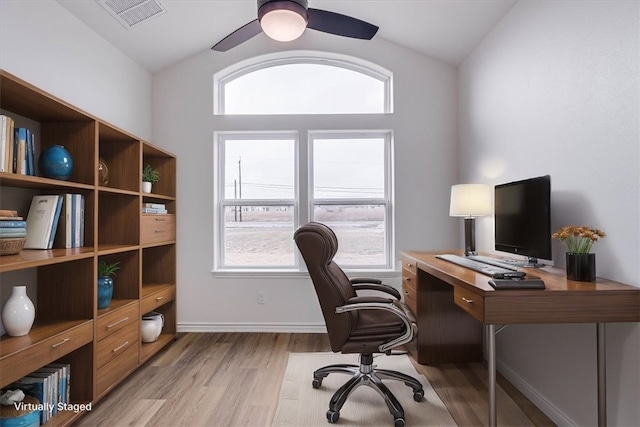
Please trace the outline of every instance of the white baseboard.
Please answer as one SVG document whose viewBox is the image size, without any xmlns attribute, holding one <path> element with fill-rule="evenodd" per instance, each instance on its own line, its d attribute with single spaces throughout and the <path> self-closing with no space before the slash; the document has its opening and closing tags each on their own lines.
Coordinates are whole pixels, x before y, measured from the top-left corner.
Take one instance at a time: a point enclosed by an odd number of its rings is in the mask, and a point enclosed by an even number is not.
<svg viewBox="0 0 640 427">
<path fill-rule="evenodd" d="M 512 370 L 505 364 L 498 360 L 496 363 L 497 369 L 504 377 L 524 395 L 537 407 L 543 412 L 558 426 L 576 426 L 577 424 L 563 413 L 536 390 L 520 377 L 516 372 Z"/>
<path fill-rule="evenodd" d="M 199 332 L 203 333 L 208 332 L 250 332 L 295 333 L 327 333 L 325 323 L 317 324 L 300 324 L 278 323 L 211 323 L 189 322 L 182 322 L 177 325 L 178 332 Z"/>
</svg>

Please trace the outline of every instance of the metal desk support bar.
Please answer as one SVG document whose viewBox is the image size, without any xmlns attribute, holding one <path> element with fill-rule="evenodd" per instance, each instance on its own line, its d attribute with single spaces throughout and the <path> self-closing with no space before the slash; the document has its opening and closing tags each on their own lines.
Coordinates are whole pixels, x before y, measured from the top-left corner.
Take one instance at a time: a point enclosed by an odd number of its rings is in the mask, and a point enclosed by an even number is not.
<svg viewBox="0 0 640 427">
<path fill-rule="evenodd" d="M 489 427 L 497 427 L 497 416 L 496 393 L 496 354 L 495 345 L 496 325 L 492 324 L 487 324 L 487 333 L 488 373 L 489 410 Z"/>
<path fill-rule="evenodd" d="M 598 427 L 606 427 L 607 423 L 606 391 L 606 348 L 605 323 L 596 323 L 597 331 L 597 368 L 598 376 L 597 380 L 598 394 Z"/>
</svg>

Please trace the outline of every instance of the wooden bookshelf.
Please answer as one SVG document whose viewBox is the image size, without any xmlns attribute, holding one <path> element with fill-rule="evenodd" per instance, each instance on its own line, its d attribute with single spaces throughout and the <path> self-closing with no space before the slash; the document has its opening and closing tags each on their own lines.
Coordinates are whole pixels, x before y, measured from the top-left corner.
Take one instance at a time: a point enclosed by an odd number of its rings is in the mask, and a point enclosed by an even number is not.
<svg viewBox="0 0 640 427">
<path fill-rule="evenodd" d="M 0 336 L 0 389 L 52 362 L 71 364 L 71 403 L 96 403 L 142 364 L 176 338 L 176 243 L 175 224 L 176 202 L 176 159 L 174 155 L 73 106 L 0 69 L 0 108 L 3 114 L 14 118 L 17 126 L 28 127 L 35 122 L 33 131 L 37 138 L 36 165 L 39 152 L 54 144 L 64 145 L 74 160 L 73 174 L 67 181 L 4 172 L 0 172 L 0 208 L 17 210 L 26 219 L 29 201 L 34 194 L 82 193 L 85 197 L 84 246 L 70 249 L 24 250 L 17 255 L 0 256 L 0 293 L 9 294 L 13 285 L 24 285 L 23 277 L 33 278 L 28 288 L 36 309 L 36 321 L 28 335 L 21 337 Z M 113 299 L 108 308 L 97 310 L 97 264 L 103 261 L 118 262 L 121 267 L 114 279 Z M 162 203 L 171 215 L 156 215 L 168 232 L 150 242 L 146 241 L 142 209 L 144 203 Z M 159 340 L 142 344 L 140 336 L 140 318 L 150 309 L 163 313 L 165 325 Z M 161 177 L 149 195 L 141 192 L 141 170 L 147 162 L 160 171 Z M 56 415 L 47 425 L 65 426 L 74 422 L 82 414 L 62 412 Z M 109 182 L 101 182 L 97 173 L 100 159 L 108 165 Z"/>
</svg>

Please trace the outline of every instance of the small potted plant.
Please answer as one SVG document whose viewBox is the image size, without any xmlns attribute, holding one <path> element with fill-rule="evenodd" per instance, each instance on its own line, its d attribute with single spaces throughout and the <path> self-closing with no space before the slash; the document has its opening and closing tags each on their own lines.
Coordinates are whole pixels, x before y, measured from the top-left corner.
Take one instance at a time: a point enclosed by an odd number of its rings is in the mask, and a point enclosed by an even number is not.
<svg viewBox="0 0 640 427">
<path fill-rule="evenodd" d="M 592 282 L 596 280 L 595 258 L 595 254 L 589 252 L 593 244 L 606 235 L 602 230 L 585 226 L 566 226 L 553 233 L 551 237 L 562 241 L 567 245 L 566 262 L 567 278 L 570 280 L 587 281 Z"/>
<path fill-rule="evenodd" d="M 118 262 L 108 264 L 101 260 L 98 265 L 98 309 L 103 309 L 109 307 L 112 298 L 113 288 L 113 280 L 111 276 L 116 276 L 116 271 L 120 269 Z"/>
<path fill-rule="evenodd" d="M 143 169 L 142 174 L 142 192 L 147 193 L 151 193 L 152 185 L 158 182 L 160 178 L 160 172 L 156 169 L 152 168 L 150 164 L 146 164 Z"/>
</svg>

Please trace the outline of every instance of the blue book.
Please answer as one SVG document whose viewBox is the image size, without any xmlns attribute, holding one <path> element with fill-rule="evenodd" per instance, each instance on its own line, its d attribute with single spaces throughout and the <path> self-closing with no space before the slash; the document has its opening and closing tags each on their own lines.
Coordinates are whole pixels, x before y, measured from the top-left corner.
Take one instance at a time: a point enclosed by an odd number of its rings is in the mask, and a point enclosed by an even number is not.
<svg viewBox="0 0 640 427">
<path fill-rule="evenodd" d="M 0 228 L 0 238 L 17 238 L 26 237 L 27 235 L 27 231 L 25 227 L 22 227 L 18 228 Z"/>
<path fill-rule="evenodd" d="M 35 136 L 31 131 L 27 129 L 27 139 L 26 144 L 27 142 L 26 153 L 26 163 L 27 161 L 26 169 L 27 175 L 35 176 L 35 161 L 34 159 L 35 155 L 34 150 L 35 152 Z"/>
<path fill-rule="evenodd" d="M 53 220 L 52 227 L 49 239 L 48 247 L 46 248 L 50 249 L 52 248 L 56 233 L 60 216 L 62 205 L 63 198 L 62 196 L 58 196 L 57 206 L 56 209 Z"/>
<path fill-rule="evenodd" d="M 0 228 L 25 228 L 26 226 L 26 220 L 19 220 L 15 221 L 11 220 L 1 220 L 0 223 Z"/>
</svg>

